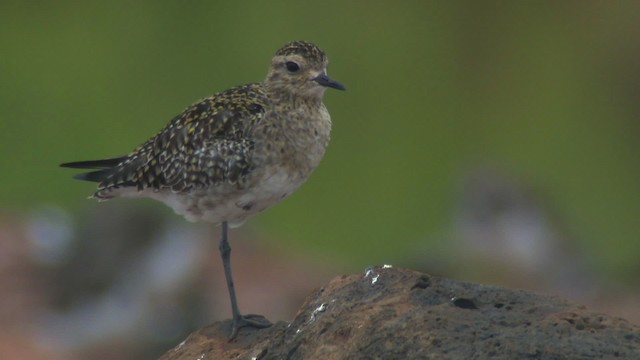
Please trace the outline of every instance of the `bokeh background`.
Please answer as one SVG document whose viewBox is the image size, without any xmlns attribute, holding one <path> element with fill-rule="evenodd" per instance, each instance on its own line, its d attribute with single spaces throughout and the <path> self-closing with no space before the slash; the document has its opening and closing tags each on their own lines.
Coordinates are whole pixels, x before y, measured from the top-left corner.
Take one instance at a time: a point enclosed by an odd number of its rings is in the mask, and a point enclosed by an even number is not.
<svg viewBox="0 0 640 360">
<path fill-rule="evenodd" d="M 58 168 L 58 163 L 123 155 L 159 130 L 167 121 L 197 99 L 238 84 L 263 80 L 274 50 L 288 41 L 302 39 L 318 43 L 330 57 L 329 74 L 347 85 L 347 92 L 327 91 L 325 100 L 334 122 L 332 141 L 321 166 L 296 194 L 231 233 L 235 271 L 241 308 L 277 320 L 290 320 L 309 291 L 339 274 L 362 271 L 367 265 L 389 263 L 471 281 L 479 281 L 559 295 L 640 324 L 636 308 L 640 300 L 640 164 L 638 160 L 640 127 L 640 1 L 367 1 L 195 2 L 139 1 L 80 2 L 67 1 L 4 1 L 0 7 L 0 264 L 1 358 L 35 359 L 114 358 L 156 358 L 201 325 L 230 317 L 217 249 L 217 229 L 207 225 L 187 223 L 162 205 L 148 200 L 118 200 L 100 204 L 86 200 L 95 185 L 71 180 L 72 170 Z"/>
</svg>

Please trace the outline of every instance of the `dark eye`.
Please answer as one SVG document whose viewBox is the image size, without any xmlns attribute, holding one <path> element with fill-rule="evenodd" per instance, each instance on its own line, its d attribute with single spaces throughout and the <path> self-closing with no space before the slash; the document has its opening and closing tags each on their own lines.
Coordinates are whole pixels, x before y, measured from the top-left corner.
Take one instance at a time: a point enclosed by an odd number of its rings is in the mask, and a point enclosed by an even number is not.
<svg viewBox="0 0 640 360">
<path fill-rule="evenodd" d="M 294 73 L 300 70 L 300 68 L 298 64 L 292 61 L 289 61 L 285 64 L 288 71 Z"/>
</svg>

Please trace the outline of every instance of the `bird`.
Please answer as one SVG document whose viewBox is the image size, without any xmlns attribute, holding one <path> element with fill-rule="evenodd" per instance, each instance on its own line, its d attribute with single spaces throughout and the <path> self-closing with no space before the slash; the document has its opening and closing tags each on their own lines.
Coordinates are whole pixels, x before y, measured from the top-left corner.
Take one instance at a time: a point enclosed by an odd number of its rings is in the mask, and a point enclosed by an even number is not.
<svg viewBox="0 0 640 360">
<path fill-rule="evenodd" d="M 332 122 L 323 100 L 326 89 L 345 90 L 345 86 L 327 75 L 328 59 L 324 51 L 315 44 L 305 41 L 291 41 L 278 49 L 272 59 L 266 78 L 262 81 L 233 87 L 197 101 L 176 116 L 162 129 L 127 155 L 104 159 L 62 163 L 60 167 L 91 170 L 74 175 L 75 179 L 97 183 L 97 191 L 90 197 L 102 201 L 119 197 L 132 198 L 147 197 L 164 203 L 191 222 L 205 222 L 221 226 L 219 246 L 232 312 L 231 339 L 235 338 L 241 327 L 265 328 L 272 325 L 264 316 L 252 314 L 242 315 L 238 307 L 231 267 L 228 228 L 240 226 L 249 217 L 278 203 L 304 183 L 322 159 L 329 142 Z"/>
</svg>

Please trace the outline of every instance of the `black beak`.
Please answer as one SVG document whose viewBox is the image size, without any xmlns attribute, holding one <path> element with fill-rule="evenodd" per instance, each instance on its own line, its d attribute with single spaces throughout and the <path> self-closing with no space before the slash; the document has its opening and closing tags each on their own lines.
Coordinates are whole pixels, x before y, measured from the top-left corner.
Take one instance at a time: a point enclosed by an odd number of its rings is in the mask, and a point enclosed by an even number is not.
<svg viewBox="0 0 640 360">
<path fill-rule="evenodd" d="M 321 74 L 314 78 L 313 80 L 317 82 L 319 84 L 326 87 L 330 87 L 339 90 L 346 90 L 346 88 L 339 82 L 330 78 L 326 73 L 321 73 Z"/>
</svg>

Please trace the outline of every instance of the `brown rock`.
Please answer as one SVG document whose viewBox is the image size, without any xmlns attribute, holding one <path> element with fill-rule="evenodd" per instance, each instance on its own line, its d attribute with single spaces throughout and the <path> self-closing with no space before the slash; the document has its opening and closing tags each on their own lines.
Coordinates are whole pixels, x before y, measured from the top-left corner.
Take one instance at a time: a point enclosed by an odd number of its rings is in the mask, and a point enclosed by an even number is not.
<svg viewBox="0 0 640 360">
<path fill-rule="evenodd" d="M 268 329 L 241 329 L 237 338 L 229 342 L 230 321 L 218 322 L 191 334 L 184 342 L 165 354 L 160 360 L 248 359 L 469 359 L 640 359 L 640 327 L 631 324 L 625 320 L 591 312 L 584 308 L 561 299 L 532 293 L 435 277 L 409 270 L 386 267 L 374 267 L 361 274 L 337 277 L 324 287 L 311 294 L 291 324 L 280 322 Z"/>
</svg>

